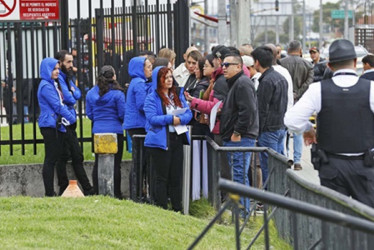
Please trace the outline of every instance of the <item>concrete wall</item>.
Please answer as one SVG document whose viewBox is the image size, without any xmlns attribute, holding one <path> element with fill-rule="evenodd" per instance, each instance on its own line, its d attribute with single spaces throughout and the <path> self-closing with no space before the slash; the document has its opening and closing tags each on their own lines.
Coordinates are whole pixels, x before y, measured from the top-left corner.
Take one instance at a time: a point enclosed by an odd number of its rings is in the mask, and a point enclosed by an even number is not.
<svg viewBox="0 0 374 250">
<path fill-rule="evenodd" d="M 42 176 L 42 170 L 43 164 L 28 164 L 26 165 L 4 165 L 0 166 L 0 196 L 4 197 L 13 196 L 21 196 L 44 197 L 44 186 Z M 132 161 L 123 161 L 121 165 L 121 187 L 123 196 L 127 198 L 130 196 L 129 187 L 129 177 Z M 94 162 L 87 162 L 84 163 L 84 167 L 91 184 L 92 184 L 92 171 Z M 75 175 L 70 163 L 67 163 L 67 171 L 69 179 L 76 179 Z M 55 175 L 55 192 L 58 192 L 57 179 L 56 172 Z"/>
</svg>

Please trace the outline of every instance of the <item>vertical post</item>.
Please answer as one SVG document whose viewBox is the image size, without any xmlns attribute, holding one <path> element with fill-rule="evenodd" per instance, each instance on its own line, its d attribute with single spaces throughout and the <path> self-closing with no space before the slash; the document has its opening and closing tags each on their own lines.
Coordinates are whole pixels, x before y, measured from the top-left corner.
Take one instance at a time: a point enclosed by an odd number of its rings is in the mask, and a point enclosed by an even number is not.
<svg viewBox="0 0 374 250">
<path fill-rule="evenodd" d="M 295 40 L 294 39 L 294 13 L 295 9 L 294 7 L 296 4 L 295 0 L 292 0 L 292 12 L 290 18 L 291 16 L 290 20 L 289 35 L 289 41 Z"/>
<path fill-rule="evenodd" d="M 277 13 L 276 20 L 276 44 L 279 44 L 279 16 Z"/>
<path fill-rule="evenodd" d="M 189 36 L 190 32 L 189 28 L 189 24 L 185 22 L 185 20 L 189 20 L 190 18 L 188 5 L 187 0 L 178 0 L 174 5 L 174 35 L 175 33 L 174 41 L 174 45 L 175 51 L 177 55 L 175 62 L 176 65 L 178 65 L 184 61 L 183 56 L 184 53 L 189 46 L 190 37 Z"/>
<path fill-rule="evenodd" d="M 98 154 L 98 190 L 100 195 L 108 195 L 114 197 L 114 154 Z"/>
<path fill-rule="evenodd" d="M 242 44 L 251 42 L 250 38 L 251 37 L 247 35 L 250 34 L 251 25 L 250 21 L 250 0 L 243 0 L 238 2 L 238 9 L 237 9 L 239 21 L 238 19 L 238 26 L 237 36 L 238 34 L 237 41 L 237 46 L 239 46 Z"/>
<path fill-rule="evenodd" d="M 265 18 L 265 44 L 268 43 L 268 21 L 267 23 L 268 19 L 268 15 L 266 15 Z"/>
<path fill-rule="evenodd" d="M 17 110 L 17 120 L 20 124 L 23 120 L 23 98 L 22 94 L 23 82 L 23 53 L 22 28 L 22 24 L 20 23 L 15 23 L 15 27 L 14 31 L 15 33 L 16 51 L 15 49 L 16 62 L 15 67 L 16 65 L 16 90 L 17 106 L 16 104 Z"/>
<path fill-rule="evenodd" d="M 68 50 L 69 46 L 69 35 L 68 37 L 69 31 L 69 11 L 68 2 L 70 1 L 60 1 L 61 17 L 61 49 Z"/>
<path fill-rule="evenodd" d="M 348 19 L 349 21 L 348 12 L 348 0 L 345 0 L 344 3 L 344 10 L 345 14 L 344 21 L 344 38 L 347 39 L 349 38 L 348 33 Z"/>
<path fill-rule="evenodd" d="M 207 52 L 209 51 L 208 40 L 208 26 L 206 25 L 204 25 L 204 51 Z M 204 14 L 207 15 L 208 15 L 208 0 L 204 0 Z"/>
<path fill-rule="evenodd" d="M 238 43 L 239 18 L 238 15 L 239 13 L 238 8 L 238 4 L 236 0 L 230 0 L 230 26 L 229 24 L 230 32 L 230 44 L 235 47 L 237 47 Z"/>
<path fill-rule="evenodd" d="M 321 50 L 323 43 L 323 7 L 322 0 L 320 0 L 320 4 L 319 19 L 319 47 Z"/>
<path fill-rule="evenodd" d="M 183 162 L 183 183 L 182 194 L 183 210 L 184 214 L 189 214 L 189 203 L 190 193 L 191 173 L 191 146 L 187 145 L 183 146 L 184 155 Z M 190 140 L 191 142 L 191 126 L 188 126 L 189 132 Z"/>
<path fill-rule="evenodd" d="M 103 50 L 103 44 L 104 40 L 103 36 L 104 30 L 104 14 L 102 6 L 100 6 L 100 9 L 96 9 L 96 27 L 97 47 L 97 61 L 98 69 L 100 70 L 103 65 L 104 61 L 103 59 L 104 55 Z"/>
<path fill-rule="evenodd" d="M 302 54 L 306 48 L 306 13 L 305 4 L 305 0 L 303 0 L 303 25 L 302 23 L 303 27 L 303 32 L 302 47 Z"/>
<path fill-rule="evenodd" d="M 227 36 L 228 32 L 227 28 L 226 11 L 226 1 L 224 0 L 218 0 L 218 39 L 219 43 L 223 45 L 227 45 L 229 44 L 229 40 Z"/>
</svg>

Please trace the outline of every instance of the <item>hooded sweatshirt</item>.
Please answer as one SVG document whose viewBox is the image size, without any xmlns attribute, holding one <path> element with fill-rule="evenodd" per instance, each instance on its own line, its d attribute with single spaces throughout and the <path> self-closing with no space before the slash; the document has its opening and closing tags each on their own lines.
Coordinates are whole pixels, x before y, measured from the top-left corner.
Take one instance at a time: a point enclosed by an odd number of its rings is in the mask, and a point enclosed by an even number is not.
<svg viewBox="0 0 374 250">
<path fill-rule="evenodd" d="M 144 73 L 144 65 L 146 58 L 144 57 L 135 57 L 130 60 L 129 67 L 129 73 L 132 78 L 130 85 L 128 89 L 126 99 L 125 114 L 125 118 L 124 129 L 145 128 L 145 124 L 146 120 L 144 112 L 144 103 L 149 89 L 152 83 L 146 83 L 147 79 Z"/>
<path fill-rule="evenodd" d="M 92 133 L 110 133 L 123 134 L 122 123 L 123 123 L 125 106 L 125 97 L 124 93 L 120 90 L 110 90 L 102 96 L 99 95 L 99 86 L 95 86 L 89 90 L 86 97 L 86 113 L 89 118 L 93 123 Z"/>
<path fill-rule="evenodd" d="M 40 128 L 47 127 L 52 128 L 56 128 L 56 124 L 59 118 L 65 118 L 68 123 L 72 124 L 76 122 L 75 112 L 70 111 L 67 106 L 63 104 L 63 98 L 62 93 L 60 90 L 58 82 L 51 78 L 53 70 L 58 62 L 58 60 L 51 58 L 46 58 L 41 62 L 40 69 L 40 75 L 42 80 L 39 85 L 37 95 L 40 108 L 40 114 L 38 122 Z M 62 125 L 58 125 L 58 130 L 62 132 L 66 132 L 66 128 Z"/>
</svg>

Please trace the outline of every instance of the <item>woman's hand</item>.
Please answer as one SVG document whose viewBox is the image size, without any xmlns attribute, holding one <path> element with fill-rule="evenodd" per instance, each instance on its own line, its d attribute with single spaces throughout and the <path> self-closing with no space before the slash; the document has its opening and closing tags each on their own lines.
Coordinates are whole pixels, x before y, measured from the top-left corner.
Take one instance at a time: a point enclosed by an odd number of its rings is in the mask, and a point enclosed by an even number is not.
<svg viewBox="0 0 374 250">
<path fill-rule="evenodd" d="M 181 124 L 180 119 L 179 117 L 175 116 L 173 116 L 173 125 L 176 126 Z"/>
<path fill-rule="evenodd" d="M 194 98 L 195 97 L 192 97 L 186 90 L 184 93 L 186 100 L 191 102 Z"/>
</svg>

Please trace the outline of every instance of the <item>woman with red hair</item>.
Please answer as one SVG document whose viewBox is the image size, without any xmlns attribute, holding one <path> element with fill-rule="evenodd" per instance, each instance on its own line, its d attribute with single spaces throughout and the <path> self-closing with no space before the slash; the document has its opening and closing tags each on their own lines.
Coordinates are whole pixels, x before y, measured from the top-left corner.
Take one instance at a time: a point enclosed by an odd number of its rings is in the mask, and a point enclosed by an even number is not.
<svg viewBox="0 0 374 250">
<path fill-rule="evenodd" d="M 149 93 L 145 101 L 144 108 L 146 119 L 146 131 L 145 146 L 149 148 L 154 177 L 154 194 L 155 204 L 167 210 L 168 194 L 168 186 L 173 210 L 176 211 L 182 211 L 182 187 L 183 165 L 183 144 L 189 144 L 189 139 L 188 132 L 177 134 L 175 127 L 188 124 L 192 117 L 192 114 L 185 99 L 183 92 L 176 88 L 173 84 L 172 72 L 169 68 L 163 67 L 155 69 L 157 74 L 157 88 L 153 91 Z"/>
</svg>

